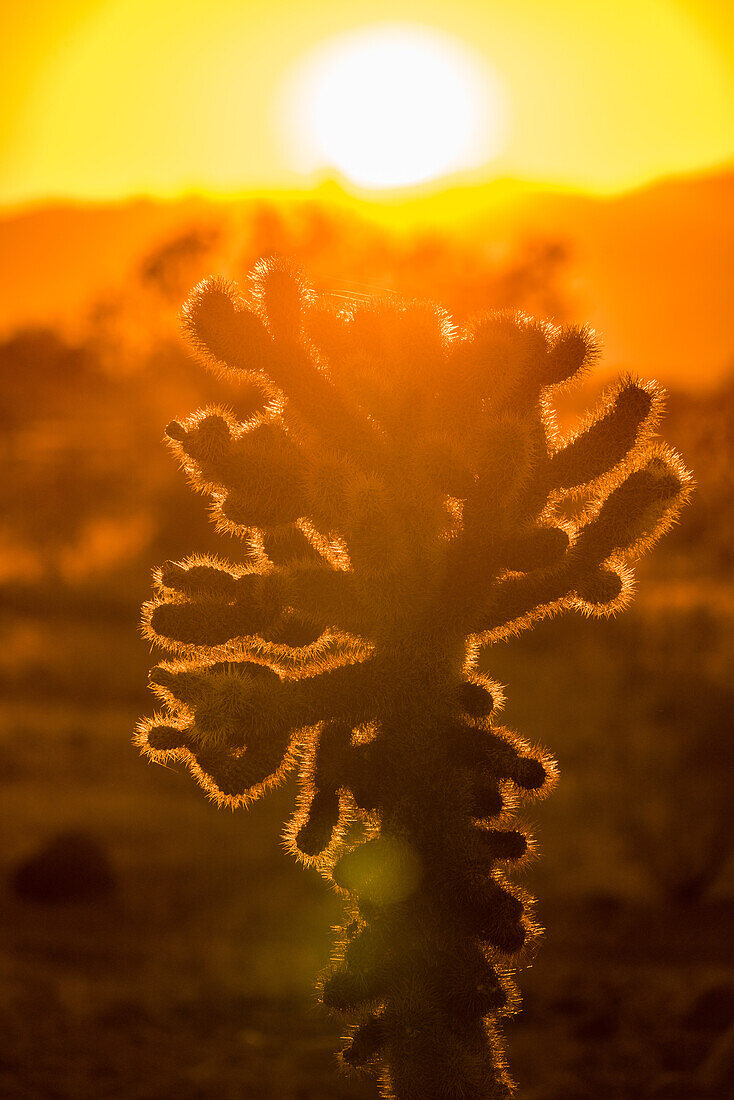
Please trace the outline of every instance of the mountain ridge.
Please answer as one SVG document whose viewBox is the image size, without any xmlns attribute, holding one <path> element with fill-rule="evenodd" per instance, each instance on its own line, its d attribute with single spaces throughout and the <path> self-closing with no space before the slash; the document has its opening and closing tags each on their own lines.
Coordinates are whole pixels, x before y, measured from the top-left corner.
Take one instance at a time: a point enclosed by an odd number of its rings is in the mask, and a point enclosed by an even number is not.
<svg viewBox="0 0 734 1100">
<path fill-rule="evenodd" d="M 433 224 L 436 232 L 511 242 L 542 237 L 566 241 L 571 250 L 570 280 L 572 320 L 589 320 L 604 336 L 607 365 L 660 375 L 664 380 L 700 386 L 717 381 L 734 363 L 734 334 L 729 318 L 734 280 L 734 170 L 730 168 L 706 175 L 672 177 L 617 196 L 601 196 L 509 181 L 453 188 L 439 194 L 414 196 L 384 205 L 351 196 L 331 182 L 311 192 L 276 192 L 228 197 L 185 196 L 178 199 L 139 198 L 92 204 L 64 201 L 7 210 L 0 218 L 0 332 L 7 333 L 20 326 L 61 323 L 90 306 L 97 296 L 121 285 L 149 250 L 192 224 L 212 218 L 243 218 L 264 203 L 277 207 L 309 202 L 395 227 Z"/>
</svg>

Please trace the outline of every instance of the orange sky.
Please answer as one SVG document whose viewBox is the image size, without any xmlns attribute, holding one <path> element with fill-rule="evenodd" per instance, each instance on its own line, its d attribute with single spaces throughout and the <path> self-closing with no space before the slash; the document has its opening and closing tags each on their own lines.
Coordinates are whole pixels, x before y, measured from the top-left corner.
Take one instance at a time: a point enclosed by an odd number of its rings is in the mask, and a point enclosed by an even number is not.
<svg viewBox="0 0 734 1100">
<path fill-rule="evenodd" d="M 665 175 L 702 169 L 734 161 L 734 7 L 729 0 L 413 0 L 68 0 L 28 0 L 22 5 L 3 5 L 0 27 L 4 55 L 0 67 L 0 202 L 8 204 L 61 196 L 100 199 L 139 194 L 170 195 L 193 189 L 216 194 L 268 187 L 308 186 L 314 179 L 299 174 L 282 122 L 283 89 L 306 54 L 337 34 L 385 23 L 421 24 L 475 54 L 504 86 L 507 108 L 505 147 L 479 167 L 482 177 L 510 177 L 601 192 L 620 191 Z"/>
</svg>

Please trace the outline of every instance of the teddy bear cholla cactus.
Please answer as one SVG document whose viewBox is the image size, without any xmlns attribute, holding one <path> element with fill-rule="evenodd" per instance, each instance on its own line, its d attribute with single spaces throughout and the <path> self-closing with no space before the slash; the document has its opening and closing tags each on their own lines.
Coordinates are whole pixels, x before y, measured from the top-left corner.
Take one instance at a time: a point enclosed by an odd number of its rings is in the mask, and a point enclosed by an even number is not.
<svg viewBox="0 0 734 1100">
<path fill-rule="evenodd" d="M 342 1059 L 377 1074 L 383 1095 L 401 1100 L 505 1097 L 512 1091 L 496 1022 L 518 1006 L 512 966 L 537 933 L 529 897 L 506 877 L 532 843 L 513 819 L 518 798 L 545 793 L 555 777 L 553 760 L 500 725 L 501 688 L 478 670 L 479 649 L 563 610 L 608 616 L 627 604 L 633 581 L 629 563 L 668 527 L 688 493 L 689 475 L 674 452 L 651 440 L 662 409 L 656 387 L 628 379 L 615 386 L 574 434 L 561 437 L 548 402 L 554 389 L 576 377 L 598 354 L 590 329 L 554 327 L 519 314 L 488 314 L 461 330 L 434 304 L 390 300 L 336 311 L 283 262 L 268 261 L 255 267 L 246 305 L 234 286 L 216 277 L 197 286 L 183 312 L 184 327 L 205 364 L 255 380 L 264 395 L 259 411 L 242 423 L 228 410 L 213 407 L 167 427 L 168 441 L 196 489 L 210 496 L 217 526 L 246 543 L 242 564 L 202 556 L 162 567 L 143 617 L 147 635 L 173 656 L 153 669 L 150 680 L 165 709 L 140 725 L 136 741 L 154 761 L 183 760 L 211 797 L 232 807 L 247 804 L 298 766 L 301 795 L 285 837 L 294 854 L 319 868 L 344 895 L 347 915 L 333 965 L 321 981 L 323 1003 L 351 1015 L 351 1031 Z M 576 499 L 574 522 L 564 517 L 569 498 Z"/>
</svg>

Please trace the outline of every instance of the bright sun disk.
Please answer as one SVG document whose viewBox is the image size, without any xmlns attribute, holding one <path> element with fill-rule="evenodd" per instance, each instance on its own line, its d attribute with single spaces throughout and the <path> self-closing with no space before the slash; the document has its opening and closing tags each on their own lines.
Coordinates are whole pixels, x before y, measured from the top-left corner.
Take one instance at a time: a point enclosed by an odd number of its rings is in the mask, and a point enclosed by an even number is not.
<svg viewBox="0 0 734 1100">
<path fill-rule="evenodd" d="M 286 97 L 287 148 L 295 168 L 302 172 L 334 170 L 361 188 L 386 189 L 415 185 L 484 164 L 499 153 L 504 127 L 504 99 L 498 78 L 461 43 L 419 26 L 383 26 L 339 36 L 306 57 L 292 76 Z"/>
</svg>

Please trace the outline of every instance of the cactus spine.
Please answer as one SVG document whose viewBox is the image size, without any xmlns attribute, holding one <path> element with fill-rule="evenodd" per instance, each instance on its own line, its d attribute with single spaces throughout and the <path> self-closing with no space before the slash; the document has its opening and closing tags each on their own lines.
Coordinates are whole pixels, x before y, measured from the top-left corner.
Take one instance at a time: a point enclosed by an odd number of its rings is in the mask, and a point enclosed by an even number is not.
<svg viewBox="0 0 734 1100">
<path fill-rule="evenodd" d="M 248 551 L 238 565 L 203 556 L 165 565 L 156 573 L 154 598 L 144 607 L 144 632 L 170 655 L 150 675 L 163 709 L 137 729 L 136 741 L 152 760 L 183 760 L 212 799 L 233 807 L 249 803 L 297 766 L 302 793 L 285 837 L 292 852 L 328 877 L 345 898 L 346 917 L 333 965 L 321 981 L 323 1003 L 349 1015 L 352 1030 L 342 1060 L 375 1073 L 383 1096 L 406 1100 L 487 1100 L 512 1094 L 497 1021 L 518 1007 L 512 966 L 538 933 L 529 896 L 507 877 L 533 843 L 513 818 L 519 799 L 545 794 L 556 777 L 553 760 L 500 724 L 501 687 L 478 671 L 479 650 L 564 610 L 607 617 L 627 605 L 632 591 L 631 561 L 670 525 L 689 492 L 690 476 L 675 453 L 653 439 L 663 400 L 655 386 L 627 378 L 609 392 L 574 434 L 561 436 L 549 405 L 554 390 L 576 378 L 598 355 L 594 334 L 586 328 L 559 328 L 513 313 L 488 314 L 461 330 L 434 304 L 389 300 L 337 312 L 287 264 L 268 260 L 252 272 L 247 304 L 234 286 L 216 277 L 197 286 L 182 313 L 191 345 L 207 365 L 255 380 L 264 393 L 261 409 L 244 423 L 224 408 L 209 408 L 167 427 L 168 441 L 195 488 L 209 497 L 219 529 L 241 537 Z M 584 494 L 574 521 L 563 519 L 565 502 Z"/>
</svg>

